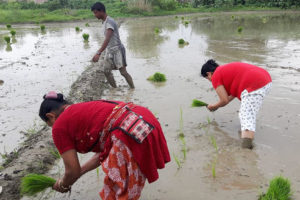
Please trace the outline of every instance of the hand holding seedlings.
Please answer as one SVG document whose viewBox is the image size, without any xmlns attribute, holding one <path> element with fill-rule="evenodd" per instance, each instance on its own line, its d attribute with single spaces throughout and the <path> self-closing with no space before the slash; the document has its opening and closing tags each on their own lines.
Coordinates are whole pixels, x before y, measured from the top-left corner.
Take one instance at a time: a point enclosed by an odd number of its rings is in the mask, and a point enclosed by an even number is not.
<svg viewBox="0 0 300 200">
<path fill-rule="evenodd" d="M 207 106 L 207 109 L 212 112 L 216 111 L 219 107 L 218 107 L 214 105 L 211 105 L 211 104 Z"/>
</svg>

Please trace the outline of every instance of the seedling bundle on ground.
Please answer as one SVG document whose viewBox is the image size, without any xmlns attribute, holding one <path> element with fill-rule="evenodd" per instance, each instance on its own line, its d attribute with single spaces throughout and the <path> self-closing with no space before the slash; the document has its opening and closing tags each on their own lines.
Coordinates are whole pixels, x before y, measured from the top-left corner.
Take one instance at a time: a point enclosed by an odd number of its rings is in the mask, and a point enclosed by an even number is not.
<svg viewBox="0 0 300 200">
<path fill-rule="evenodd" d="M 75 29 L 78 33 L 80 30 L 80 28 L 79 27 L 75 27 Z"/>
<path fill-rule="evenodd" d="M 4 40 L 5 40 L 7 44 L 10 44 L 11 39 L 10 36 L 4 36 Z"/>
<path fill-rule="evenodd" d="M 89 23 L 86 23 L 85 25 L 86 27 L 90 27 Z"/>
<path fill-rule="evenodd" d="M 24 195 L 29 196 L 33 196 L 45 190 L 50 187 L 51 187 L 55 184 L 56 180 L 50 177 L 42 175 L 36 174 L 29 174 L 22 178 L 21 183 L 21 194 Z"/>
<path fill-rule="evenodd" d="M 89 34 L 85 33 L 82 35 L 82 36 L 85 42 L 87 42 L 89 39 Z"/>
<path fill-rule="evenodd" d="M 162 33 L 161 32 L 161 30 L 160 29 L 156 27 L 154 30 L 156 34 Z"/>
<path fill-rule="evenodd" d="M 291 185 L 289 179 L 285 179 L 284 177 L 280 176 L 278 177 L 276 177 L 271 180 L 270 183 L 268 190 L 265 194 L 260 195 L 259 200 L 290 200 L 292 195 L 291 189 Z"/>
<path fill-rule="evenodd" d="M 204 107 L 208 106 L 208 104 L 199 100 L 195 99 L 193 99 L 192 103 L 192 107 L 203 107 L 206 106 Z"/>
<path fill-rule="evenodd" d="M 44 26 L 46 25 L 41 25 L 40 28 L 43 32 L 44 31 L 46 27 Z"/>
<path fill-rule="evenodd" d="M 12 27 L 11 24 L 7 24 L 6 26 L 8 30 L 9 29 Z"/>
<path fill-rule="evenodd" d="M 151 76 L 146 80 L 149 80 L 155 82 L 165 82 L 167 80 L 165 75 L 159 72 L 157 72 L 153 75 Z"/>
<path fill-rule="evenodd" d="M 240 25 L 237 30 L 239 32 L 237 33 L 242 33 L 243 29 L 242 25 L 241 27 Z"/>
<path fill-rule="evenodd" d="M 16 35 L 16 31 L 15 30 L 11 30 L 10 33 L 13 37 L 14 36 Z"/>
</svg>

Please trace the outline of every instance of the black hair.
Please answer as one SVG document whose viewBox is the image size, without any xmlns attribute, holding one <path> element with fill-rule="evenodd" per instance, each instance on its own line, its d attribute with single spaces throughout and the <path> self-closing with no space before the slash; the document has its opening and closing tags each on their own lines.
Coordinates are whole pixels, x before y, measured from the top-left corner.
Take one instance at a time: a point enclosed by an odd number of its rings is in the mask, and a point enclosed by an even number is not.
<svg viewBox="0 0 300 200">
<path fill-rule="evenodd" d="M 42 120 L 46 122 L 48 119 L 49 118 L 45 115 L 53 111 L 59 111 L 59 110 L 63 105 L 70 104 L 64 99 L 63 94 L 58 93 L 56 97 L 49 97 L 46 95 L 43 96 L 43 102 L 41 104 L 39 112 L 39 116 L 40 116 Z"/>
<path fill-rule="evenodd" d="M 203 77 L 207 77 L 207 72 L 214 72 L 219 65 L 217 64 L 215 60 L 211 59 L 209 60 L 203 65 L 201 70 L 201 74 Z"/>
<path fill-rule="evenodd" d="M 92 11 L 96 10 L 106 12 L 106 9 L 104 4 L 100 2 L 96 2 L 91 8 L 91 12 Z"/>
</svg>

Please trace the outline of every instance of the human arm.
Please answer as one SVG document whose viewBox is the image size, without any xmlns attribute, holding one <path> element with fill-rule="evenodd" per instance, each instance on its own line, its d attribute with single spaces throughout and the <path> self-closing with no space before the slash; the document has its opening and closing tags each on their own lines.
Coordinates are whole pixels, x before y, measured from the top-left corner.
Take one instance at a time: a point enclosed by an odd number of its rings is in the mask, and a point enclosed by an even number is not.
<svg viewBox="0 0 300 200">
<path fill-rule="evenodd" d="M 101 47 L 97 52 L 97 53 L 93 58 L 93 62 L 98 62 L 99 59 L 101 54 L 106 48 L 113 34 L 113 30 L 111 29 L 107 29 L 104 42 L 103 42 Z"/>
<path fill-rule="evenodd" d="M 93 170 L 94 169 L 95 169 L 101 165 L 99 157 L 100 153 L 95 153 L 86 163 L 82 165 L 80 175 L 81 176 L 88 172 L 89 171 Z"/>
<path fill-rule="evenodd" d="M 65 173 L 62 179 L 57 180 L 53 187 L 54 190 L 64 193 L 69 191 L 71 186 L 74 182 L 75 183 L 80 176 L 81 169 L 77 154 L 77 153 L 74 148 L 69 150 L 61 154 L 61 156 L 63 160 L 65 168 Z"/>
<path fill-rule="evenodd" d="M 235 98 L 236 97 L 230 96 L 229 96 L 224 86 L 223 85 L 219 85 L 216 89 L 216 93 L 218 94 L 219 100 L 217 103 L 208 105 L 207 108 L 208 110 L 213 111 L 217 110 L 219 107 L 223 107 L 225 106 Z"/>
</svg>

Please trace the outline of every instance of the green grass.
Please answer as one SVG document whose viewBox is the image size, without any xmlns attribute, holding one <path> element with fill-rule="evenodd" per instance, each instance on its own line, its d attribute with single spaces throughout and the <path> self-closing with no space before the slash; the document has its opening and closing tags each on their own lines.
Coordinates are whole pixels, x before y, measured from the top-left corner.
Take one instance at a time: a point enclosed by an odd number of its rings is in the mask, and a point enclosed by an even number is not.
<svg viewBox="0 0 300 200">
<path fill-rule="evenodd" d="M 16 35 L 16 31 L 12 29 L 10 32 L 11 35 L 14 36 Z"/>
<path fill-rule="evenodd" d="M 259 200 L 290 200 L 292 195 L 291 189 L 291 185 L 290 180 L 281 176 L 279 176 L 274 178 L 270 181 L 270 184 L 268 190 L 265 194 L 260 195 Z"/>
<path fill-rule="evenodd" d="M 155 82 L 165 82 L 167 80 L 165 75 L 159 72 L 157 72 L 151 76 L 146 80 L 149 80 Z"/>
<path fill-rule="evenodd" d="M 5 40 L 7 44 L 10 44 L 11 38 L 10 36 L 4 36 L 4 40 Z"/>
<path fill-rule="evenodd" d="M 237 30 L 238 33 L 242 33 L 243 31 L 243 27 L 241 26 L 239 26 Z"/>
<path fill-rule="evenodd" d="M 21 194 L 24 195 L 29 196 L 33 196 L 43 191 L 48 188 L 53 186 L 55 184 L 56 180 L 50 177 L 42 175 L 36 174 L 29 174 L 22 178 L 21 183 Z"/>
<path fill-rule="evenodd" d="M 49 150 L 52 155 L 57 159 L 61 158 L 61 156 L 59 152 L 56 148 L 51 149 Z"/>
<path fill-rule="evenodd" d="M 6 26 L 8 30 L 9 29 L 12 27 L 11 24 L 7 24 Z"/>
<path fill-rule="evenodd" d="M 82 36 L 85 42 L 87 42 L 89 39 L 89 34 L 85 33 L 82 35 Z"/>
<path fill-rule="evenodd" d="M 40 28 L 43 32 L 44 31 L 46 27 L 44 26 L 46 25 L 41 25 Z"/>
<path fill-rule="evenodd" d="M 199 100 L 195 99 L 193 99 L 192 104 L 191 106 L 194 107 L 203 107 L 208 105 L 208 104 Z"/>
<path fill-rule="evenodd" d="M 80 28 L 79 27 L 75 27 L 76 32 L 79 32 L 80 30 Z"/>
</svg>

